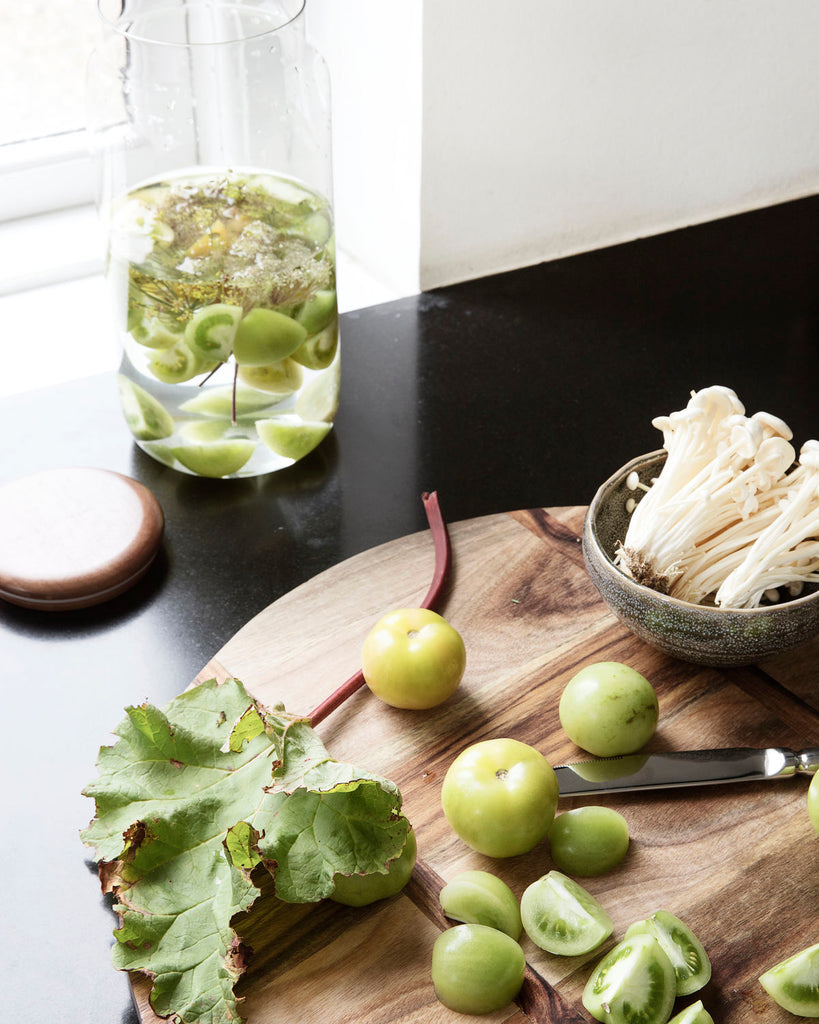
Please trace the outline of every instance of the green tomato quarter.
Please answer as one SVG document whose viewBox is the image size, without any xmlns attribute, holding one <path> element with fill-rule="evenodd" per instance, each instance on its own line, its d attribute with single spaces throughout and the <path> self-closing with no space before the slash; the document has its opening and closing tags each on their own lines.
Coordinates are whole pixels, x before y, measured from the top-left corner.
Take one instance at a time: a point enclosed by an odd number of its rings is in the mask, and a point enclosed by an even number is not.
<svg viewBox="0 0 819 1024">
<path fill-rule="evenodd" d="M 702 1001 L 699 1000 L 687 1007 L 669 1021 L 669 1024 L 714 1024 L 713 1018 L 710 1014 L 704 1007 Z"/>
<path fill-rule="evenodd" d="M 362 651 L 362 670 L 366 684 L 375 695 L 392 707 L 420 710 L 434 707 L 451 697 L 463 676 L 466 663 L 466 650 L 460 634 L 442 617 L 431 610 L 420 608 L 407 608 L 389 612 L 378 621 L 366 637 Z"/>
<path fill-rule="evenodd" d="M 819 943 L 796 953 L 772 967 L 760 976 L 759 980 L 765 990 L 778 1005 L 796 1016 L 808 1018 L 819 1018 Z"/>
<path fill-rule="evenodd" d="M 486 1014 L 502 1009 L 514 999 L 522 985 L 525 968 L 524 954 L 519 944 L 502 931 L 481 924 L 461 924 L 445 931 L 437 938 L 433 947 L 431 973 L 436 996 L 444 1005 L 457 1012 L 468 1014 Z"/>
<path fill-rule="evenodd" d="M 410 878 L 417 859 L 417 843 L 414 831 L 410 830 L 404 847 L 400 855 L 389 863 L 386 872 L 376 872 L 364 875 L 360 874 L 348 876 L 340 874 L 334 876 L 335 889 L 329 898 L 335 902 L 346 905 L 360 907 L 395 895 L 405 887 Z"/>
<path fill-rule="evenodd" d="M 499 738 L 479 742 L 468 747 L 457 756 L 448 769 L 442 787 L 442 806 L 447 820 L 458 836 L 476 851 L 491 857 L 508 857 L 528 852 L 545 837 L 553 820 L 558 800 L 558 783 L 554 772 L 544 756 L 531 746 L 511 738 Z"/>
<path fill-rule="evenodd" d="M 552 859 L 557 868 L 566 874 L 587 877 L 601 875 L 613 869 L 624 859 L 629 847 L 629 830 L 625 818 L 615 810 L 606 807 L 590 805 L 573 809 L 557 815 L 549 831 L 549 839 Z"/>
<path fill-rule="evenodd" d="M 527 935 L 538 947 L 556 955 L 573 956 L 588 952 L 598 947 L 613 932 L 613 922 L 600 903 L 580 885 L 558 871 L 552 871 L 528 886 L 521 899 L 521 917 Z"/>
<path fill-rule="evenodd" d="M 815 831 L 819 834 L 819 772 L 812 777 L 808 792 L 807 801 L 809 817 Z"/>
<path fill-rule="evenodd" d="M 666 1024 L 671 1014 L 676 994 L 674 969 L 668 957 L 656 940 L 648 935 L 635 935 L 624 939 L 610 950 L 599 963 L 588 980 L 582 995 L 582 1003 L 595 1019 L 610 1024 Z"/>
<path fill-rule="evenodd" d="M 648 918 L 634 923 L 626 930 L 625 938 L 640 934 L 646 934 L 654 938 L 661 946 L 671 962 L 675 972 L 676 984 L 676 994 L 680 996 L 691 994 L 701 989 L 710 979 L 712 970 L 710 960 L 702 944 L 689 926 L 668 911 L 658 910 Z"/>
<path fill-rule="evenodd" d="M 659 711 L 656 693 L 647 679 L 626 665 L 615 662 L 601 662 L 586 666 L 570 679 L 561 696 L 559 704 L 559 718 L 564 731 L 575 744 L 596 756 L 603 757 L 630 754 L 640 749 L 652 736 L 656 728 Z"/>
<path fill-rule="evenodd" d="M 459 874 L 443 887 L 439 897 L 442 910 L 446 917 L 462 922 L 482 924 L 504 932 L 517 941 L 521 936 L 522 926 L 519 904 L 513 892 L 505 882 L 489 872 L 478 870 L 467 870 Z"/>
</svg>

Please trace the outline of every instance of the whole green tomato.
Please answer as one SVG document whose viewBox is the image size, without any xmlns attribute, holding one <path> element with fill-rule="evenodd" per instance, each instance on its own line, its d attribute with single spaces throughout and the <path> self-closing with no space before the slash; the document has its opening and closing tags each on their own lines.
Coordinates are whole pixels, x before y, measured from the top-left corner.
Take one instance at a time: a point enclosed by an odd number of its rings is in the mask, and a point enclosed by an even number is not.
<svg viewBox="0 0 819 1024">
<path fill-rule="evenodd" d="M 559 795 L 556 775 L 543 755 L 531 746 L 511 738 L 498 738 L 475 743 L 460 753 L 448 768 L 442 787 L 442 806 L 447 820 L 458 836 L 476 851 L 492 857 L 508 857 L 528 852 L 545 837 L 554 818 Z"/>
<path fill-rule="evenodd" d="M 464 673 L 466 662 L 465 646 L 459 633 L 439 614 L 424 608 L 406 608 L 389 612 L 378 621 L 365 639 L 362 652 L 362 670 L 366 684 L 375 695 L 391 706 L 407 709 L 427 709 L 442 703 L 454 693 Z"/>
<path fill-rule="evenodd" d="M 815 830 L 819 835 L 819 772 L 813 776 L 809 787 L 807 799 L 809 816 Z"/>
<path fill-rule="evenodd" d="M 395 895 L 405 887 L 410 878 L 417 859 L 417 844 L 414 831 L 409 830 L 404 848 L 399 856 L 389 863 L 387 873 L 356 874 L 348 876 L 341 874 L 334 875 L 335 889 L 329 898 L 335 902 L 351 906 L 361 907 Z"/>
<path fill-rule="evenodd" d="M 513 1000 L 521 988 L 525 970 L 525 958 L 521 946 L 506 933 L 486 925 L 467 923 L 445 930 L 435 941 L 432 954 L 431 974 L 436 996 L 444 1005 L 462 1014 L 488 1014 L 503 1008 Z"/>
<path fill-rule="evenodd" d="M 561 696 L 559 704 L 559 716 L 562 727 L 570 739 L 580 747 L 598 757 L 604 757 L 629 754 L 639 750 L 652 736 L 656 728 L 659 710 L 655 691 L 647 679 L 628 666 L 617 662 L 600 662 L 585 666 L 570 679 Z"/>
</svg>

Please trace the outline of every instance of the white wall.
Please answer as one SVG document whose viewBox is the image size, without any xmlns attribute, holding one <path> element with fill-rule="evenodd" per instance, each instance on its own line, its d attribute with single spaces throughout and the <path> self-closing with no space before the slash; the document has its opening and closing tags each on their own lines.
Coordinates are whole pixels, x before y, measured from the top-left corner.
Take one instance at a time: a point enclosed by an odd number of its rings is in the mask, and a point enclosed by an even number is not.
<svg viewBox="0 0 819 1024">
<path fill-rule="evenodd" d="M 328 63 L 332 86 L 336 226 L 338 243 L 347 256 L 357 261 L 382 288 L 385 296 L 412 294 L 418 291 L 420 236 L 422 54 L 421 49 L 422 0 L 307 0 L 307 14 L 311 38 Z"/>
<path fill-rule="evenodd" d="M 424 75 L 420 280 L 424 288 L 525 265 L 809 194 L 819 190 L 819 4 L 814 0 L 513 0 L 505 5 L 479 0 L 427 0 L 424 5 L 423 46 Z"/>
<path fill-rule="evenodd" d="M 509 0 L 504 4 L 482 0 L 307 0 L 333 80 L 336 196 L 339 244 L 396 295 L 525 265 L 819 192 L 819 0 Z"/>
</svg>

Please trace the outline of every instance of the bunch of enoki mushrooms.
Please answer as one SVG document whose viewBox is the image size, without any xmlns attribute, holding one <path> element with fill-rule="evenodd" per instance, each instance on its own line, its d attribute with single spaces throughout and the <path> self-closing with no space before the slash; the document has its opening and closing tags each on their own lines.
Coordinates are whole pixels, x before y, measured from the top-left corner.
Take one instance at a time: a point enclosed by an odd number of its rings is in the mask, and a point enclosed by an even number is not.
<svg viewBox="0 0 819 1024">
<path fill-rule="evenodd" d="M 730 388 L 715 385 L 693 393 L 685 409 L 653 419 L 653 426 L 662 431 L 667 457 L 658 476 L 646 485 L 632 472 L 626 486 L 636 494 L 627 501 L 631 515 L 627 533 L 614 558 L 620 569 L 640 583 L 684 601 L 734 609 L 749 608 L 801 595 L 806 585 L 819 583 L 819 440 L 807 440 L 797 456 L 789 426 L 779 418 L 761 411 L 747 418 L 743 404 Z"/>
</svg>

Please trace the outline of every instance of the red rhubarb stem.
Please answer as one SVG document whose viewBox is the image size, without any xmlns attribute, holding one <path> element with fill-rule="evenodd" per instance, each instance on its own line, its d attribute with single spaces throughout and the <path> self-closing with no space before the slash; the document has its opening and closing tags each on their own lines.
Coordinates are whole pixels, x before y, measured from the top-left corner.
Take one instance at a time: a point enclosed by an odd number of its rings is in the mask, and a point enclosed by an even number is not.
<svg viewBox="0 0 819 1024">
<path fill-rule="evenodd" d="M 429 588 L 420 606 L 424 608 L 433 608 L 447 579 L 451 561 L 451 546 L 448 531 L 440 509 L 436 492 L 422 494 L 422 498 L 433 541 L 435 561 L 433 577 Z M 308 716 L 312 727 L 316 726 L 341 705 L 364 684 L 363 674 L 360 669 L 332 693 Z"/>
</svg>

